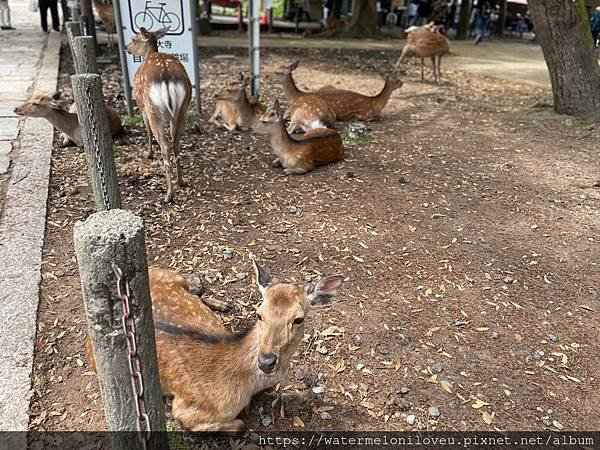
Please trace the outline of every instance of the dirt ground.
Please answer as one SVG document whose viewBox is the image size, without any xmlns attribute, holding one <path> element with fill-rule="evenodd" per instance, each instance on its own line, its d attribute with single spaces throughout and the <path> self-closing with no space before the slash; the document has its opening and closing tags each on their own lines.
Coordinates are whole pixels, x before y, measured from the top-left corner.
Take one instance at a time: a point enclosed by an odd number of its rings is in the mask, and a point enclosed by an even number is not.
<svg viewBox="0 0 600 450">
<path fill-rule="evenodd" d="M 163 205 L 164 179 L 157 162 L 142 159 L 145 136 L 142 124 L 131 125 L 115 151 L 125 207 L 144 217 L 150 263 L 197 274 L 205 281 L 206 295 L 228 301 L 234 309 L 221 317 L 236 329 L 251 320 L 259 299 L 247 254 L 251 250 L 275 276 L 300 283 L 329 273 L 347 276 L 341 295 L 332 306 L 315 312 L 307 324 L 307 334 L 290 371 L 289 383 L 256 396 L 245 419 L 251 429 L 263 431 L 270 415 L 274 422 L 267 429 L 408 430 L 596 430 L 600 428 L 599 340 L 598 336 L 600 236 L 600 188 L 592 186 L 600 176 L 599 129 L 550 112 L 550 92 L 445 70 L 443 86 L 419 81 L 417 64 L 409 64 L 404 86 L 393 95 L 379 122 L 368 124 L 368 142 L 347 145 L 346 159 L 303 176 L 287 176 L 270 167 L 271 153 L 266 138 L 245 132 L 231 133 L 207 124 L 216 88 L 246 68 L 247 54 L 244 50 L 202 49 L 203 116 L 192 114 L 183 140 L 183 163 L 189 187 L 176 190 L 174 204 Z M 31 407 L 32 430 L 100 430 L 105 427 L 97 381 L 85 362 L 82 299 L 72 240 L 73 224 L 93 213 L 93 201 L 82 150 L 55 147 L 43 261 L 43 279 Z M 283 97 L 275 72 L 296 59 L 302 60 L 295 77 L 304 89 L 334 84 L 374 95 L 383 85 L 378 71 L 389 70 L 397 54 L 383 52 L 270 50 L 264 56 L 264 103 Z M 107 101 L 124 112 L 117 62 L 101 65 Z M 60 85 L 69 97 L 71 65 L 67 51 L 64 55 Z"/>
</svg>

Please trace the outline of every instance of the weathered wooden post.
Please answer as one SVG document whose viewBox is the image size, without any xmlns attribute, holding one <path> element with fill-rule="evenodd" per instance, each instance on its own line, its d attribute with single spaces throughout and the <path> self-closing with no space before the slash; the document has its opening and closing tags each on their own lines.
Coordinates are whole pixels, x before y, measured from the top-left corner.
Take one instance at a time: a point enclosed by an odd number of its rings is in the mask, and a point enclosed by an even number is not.
<svg viewBox="0 0 600 450">
<path fill-rule="evenodd" d="M 96 74 L 80 74 L 71 76 L 74 98 L 77 106 L 79 122 L 81 128 L 82 136 L 88 167 L 90 173 L 97 211 L 121 208 L 121 198 L 119 189 L 112 145 L 112 138 L 104 106 L 101 77 Z"/>
<path fill-rule="evenodd" d="M 98 378 L 108 427 L 108 431 L 143 431 L 139 433 L 110 433 L 113 450 L 168 449 L 165 417 L 159 378 L 149 285 L 143 223 L 141 218 L 128 211 L 115 209 L 93 214 L 83 222 L 76 222 L 74 229 L 74 241 L 82 287 L 84 303 L 89 335 L 92 341 Z M 124 299 L 117 292 L 117 280 L 112 266 L 114 262 L 129 284 L 121 283 L 121 293 L 126 295 L 129 290 L 128 301 L 131 316 L 127 317 L 123 310 Z M 144 413 L 148 416 L 150 429 L 149 440 L 143 442 L 146 438 Z M 124 328 L 135 331 L 133 336 L 134 344 L 129 343 Z M 130 347 L 134 348 L 132 365 L 134 372 L 130 372 Z M 141 374 L 141 380 L 137 374 L 138 369 Z"/>
<path fill-rule="evenodd" d="M 98 73 L 96 58 L 96 46 L 94 38 L 90 36 L 81 36 L 77 37 L 74 37 L 72 44 L 72 51 L 75 70 L 76 74 L 94 73 Z"/>
<path fill-rule="evenodd" d="M 81 36 L 81 27 L 79 22 L 71 21 L 73 22 L 67 22 L 65 25 L 67 32 L 67 37 L 73 60 L 75 60 L 75 54 L 73 48 L 73 41 L 75 37 Z"/>
</svg>

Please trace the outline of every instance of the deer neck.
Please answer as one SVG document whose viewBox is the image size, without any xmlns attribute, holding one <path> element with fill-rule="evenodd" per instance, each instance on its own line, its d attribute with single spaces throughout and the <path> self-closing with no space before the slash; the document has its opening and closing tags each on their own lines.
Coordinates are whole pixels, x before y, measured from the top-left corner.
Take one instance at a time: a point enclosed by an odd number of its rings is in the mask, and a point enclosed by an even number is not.
<svg viewBox="0 0 600 450">
<path fill-rule="evenodd" d="M 254 114 L 254 110 L 248 99 L 246 92 L 243 92 L 240 99 L 237 101 L 237 105 L 240 116 L 246 118 L 251 118 Z"/>
<path fill-rule="evenodd" d="M 379 113 L 385 106 L 394 90 L 392 83 L 388 80 L 386 80 L 385 84 L 381 92 L 377 96 L 373 97 L 374 104 L 376 112 Z"/>
<path fill-rule="evenodd" d="M 61 131 L 70 138 L 78 145 L 81 146 L 82 142 L 78 118 L 77 114 L 68 112 L 63 109 L 49 109 L 46 118 L 55 128 Z"/>
<path fill-rule="evenodd" d="M 283 120 L 280 120 L 277 124 L 271 135 L 271 146 L 273 150 L 278 156 L 282 156 L 286 153 L 290 146 L 296 142 L 289 136 Z"/>
<path fill-rule="evenodd" d="M 294 100 L 302 94 L 304 93 L 298 89 L 291 72 L 285 75 L 283 83 L 283 88 L 286 95 L 290 101 Z"/>
<path fill-rule="evenodd" d="M 149 56 L 154 53 L 158 53 L 158 45 L 157 43 L 153 44 L 148 43 L 144 50 L 145 50 L 143 54 L 140 56 L 145 59 Z"/>
</svg>

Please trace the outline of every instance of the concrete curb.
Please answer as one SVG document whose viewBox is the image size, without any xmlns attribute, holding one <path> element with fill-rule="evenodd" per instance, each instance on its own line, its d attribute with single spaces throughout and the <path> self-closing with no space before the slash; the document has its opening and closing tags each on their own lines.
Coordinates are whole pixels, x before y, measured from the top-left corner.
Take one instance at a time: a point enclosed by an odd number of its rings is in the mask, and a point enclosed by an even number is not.
<svg viewBox="0 0 600 450">
<path fill-rule="evenodd" d="M 53 134 L 53 127 L 46 120 L 26 118 L 21 130 L 20 145 L 14 161 L 13 171 L 6 195 L 4 210 L 0 223 L 0 319 L 0 416 L 0 431 L 15 430 L 24 431 L 28 429 L 29 418 L 28 411 L 31 393 L 31 381 L 41 274 L 42 250 L 44 236 Z M 57 34 L 49 34 L 39 73 L 35 80 L 32 95 L 56 91 L 59 64 L 61 37 Z"/>
</svg>

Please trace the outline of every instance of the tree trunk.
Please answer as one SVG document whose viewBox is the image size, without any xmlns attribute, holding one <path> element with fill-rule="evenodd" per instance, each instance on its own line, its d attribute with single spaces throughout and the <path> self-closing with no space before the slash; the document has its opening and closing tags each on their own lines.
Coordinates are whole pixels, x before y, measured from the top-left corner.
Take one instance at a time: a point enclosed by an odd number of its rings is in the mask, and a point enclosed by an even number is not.
<svg viewBox="0 0 600 450">
<path fill-rule="evenodd" d="M 343 0 L 333 0 L 332 3 L 332 11 L 329 12 L 330 16 L 332 13 L 334 18 L 340 19 L 341 15 Z"/>
<path fill-rule="evenodd" d="M 459 16 L 459 23 L 458 21 L 456 40 L 464 40 L 468 39 L 469 21 L 471 9 L 471 4 L 470 0 L 462 0 L 460 7 Z"/>
<path fill-rule="evenodd" d="M 377 21 L 376 0 L 354 0 L 352 19 L 345 33 L 348 37 L 368 37 L 377 34 Z"/>
<path fill-rule="evenodd" d="M 505 27 L 506 18 L 507 4 L 507 0 L 499 0 L 498 4 L 499 8 L 498 14 L 499 14 L 498 20 L 496 24 L 495 33 L 499 36 L 503 36 L 504 31 Z"/>
<path fill-rule="evenodd" d="M 600 68 L 596 59 L 591 33 L 583 0 L 532 0 L 529 4 L 531 14 L 550 74 L 554 99 L 554 108 L 556 112 L 594 120 L 600 120 Z"/>
</svg>

